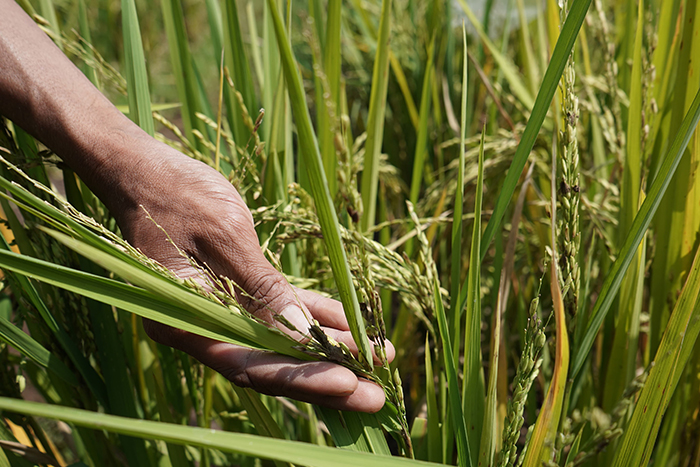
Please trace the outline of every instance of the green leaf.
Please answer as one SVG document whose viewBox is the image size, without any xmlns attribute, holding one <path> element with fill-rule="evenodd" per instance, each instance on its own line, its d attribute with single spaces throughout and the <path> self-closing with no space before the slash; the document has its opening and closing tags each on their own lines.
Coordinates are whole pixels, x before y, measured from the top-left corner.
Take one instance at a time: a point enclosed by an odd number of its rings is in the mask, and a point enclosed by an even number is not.
<svg viewBox="0 0 700 467">
<path fill-rule="evenodd" d="M 79 12 L 79 24 L 80 34 L 83 40 L 88 44 L 92 44 L 91 33 L 90 31 L 85 0 L 79 0 L 78 4 Z M 85 65 L 82 68 L 84 74 L 88 77 L 95 87 L 100 88 L 100 82 L 95 68 Z M 94 51 L 90 47 L 85 47 L 85 52 L 89 58 L 94 58 Z"/>
<path fill-rule="evenodd" d="M 462 397 L 462 404 L 467 428 L 472 435 L 471 437 L 474 449 L 470 450 L 474 456 L 479 456 L 475 445 L 482 437 L 481 431 L 484 418 L 484 403 L 485 393 L 481 343 L 481 325 L 482 321 L 481 304 L 481 261 L 480 254 L 482 202 L 483 198 L 484 136 L 485 131 L 482 131 L 480 142 L 474 214 L 475 213 L 470 254 L 469 272 L 462 292 L 466 291 L 466 301 L 459 301 L 466 305 L 465 315 L 464 352 L 464 366 L 463 370 L 464 378 Z M 473 464 L 477 463 L 477 457 L 472 457 Z M 461 307 L 457 312 L 461 315 Z"/>
<path fill-rule="evenodd" d="M 647 380 L 636 403 L 632 418 L 614 458 L 613 466 L 646 466 L 649 462 L 663 417 L 685 367 L 692 354 L 700 329 L 700 247 L 696 252 L 692 267 L 662 339 Z"/>
<path fill-rule="evenodd" d="M 454 435 L 457 443 L 458 461 L 458 466 L 463 467 L 471 467 L 472 465 L 467 429 L 462 409 L 461 394 L 459 388 L 458 374 L 456 368 L 456 364 L 452 352 L 452 346 L 448 328 L 437 275 L 433 283 L 433 292 L 440 337 L 442 345 L 442 351 L 447 378 L 448 386 L 448 404 L 450 413 L 455 430 Z"/>
<path fill-rule="evenodd" d="M 247 342 L 249 346 L 257 347 L 261 345 L 270 350 L 301 359 L 308 360 L 309 356 L 292 348 L 296 343 L 287 336 L 271 329 L 238 312 L 216 303 L 184 288 L 162 277 L 157 278 L 116 258 L 105 252 L 77 240 L 55 231 L 46 232 L 65 245 L 99 265 L 137 286 L 142 288 L 195 314 L 201 316 L 203 320 L 228 329 L 235 333 L 242 342 Z"/>
<path fill-rule="evenodd" d="M 302 160 L 301 165 L 306 168 L 326 248 L 328 252 L 333 273 L 351 333 L 358 347 L 360 361 L 369 368 L 373 368 L 372 354 L 346 256 L 341 240 L 338 220 L 330 194 L 318 146 L 311 122 L 301 81 L 287 36 L 274 0 L 267 0 L 273 20 L 279 49 L 292 107 L 295 116 Z"/>
<path fill-rule="evenodd" d="M 107 406 L 108 399 L 105 384 L 75 343 L 64 329 L 60 327 L 42 299 L 37 290 L 28 278 L 17 274 L 14 278 L 21 289 L 22 294 L 36 309 L 48 327 L 53 333 L 73 364 L 84 379 L 89 389 L 102 405 Z M 4 237 L 0 235 L 0 252 L 12 252 Z M 17 238 L 24 230 L 18 222 L 13 222 L 13 233 Z M 2 199 L 3 210 L 14 214 L 6 200 Z"/>
<path fill-rule="evenodd" d="M 345 412 L 322 407 L 318 407 L 318 412 L 328 429 L 336 446 L 358 452 L 372 453 L 384 456 L 392 456 L 378 420 L 378 414 L 371 414 L 352 412 Z M 382 411 L 386 410 L 389 405 L 385 405 Z"/>
<path fill-rule="evenodd" d="M 238 100 L 234 92 L 240 92 L 243 98 L 243 102 L 249 112 L 255 111 L 256 101 L 253 86 L 252 76 L 246 54 L 239 20 L 237 2 L 233 0 L 225 0 L 224 5 L 224 20 L 225 42 L 224 49 L 226 65 L 231 73 L 234 89 L 225 86 L 225 94 L 229 125 L 233 132 L 235 142 L 241 146 L 245 145 L 250 137 L 250 132 L 246 127 L 244 123 Z M 219 58 L 220 51 L 215 57 Z"/>
<path fill-rule="evenodd" d="M 673 144 L 668 153 L 635 219 L 617 258 L 606 277 L 591 315 L 584 335 L 580 343 L 576 343 L 571 373 L 572 378 L 576 377 L 583 366 L 600 327 L 618 291 L 624 275 L 632 260 L 671 181 L 691 137 L 700 119 L 700 90 L 696 96 L 681 125 Z"/>
<path fill-rule="evenodd" d="M 438 462 L 442 461 L 442 432 L 440 428 L 442 418 L 438 409 L 437 398 L 435 388 L 435 376 L 432 363 L 432 351 L 430 345 L 429 337 L 426 333 L 425 344 L 425 368 L 426 390 L 427 422 L 427 460 L 434 462 Z"/>
<path fill-rule="evenodd" d="M 52 372 L 62 379 L 70 385 L 77 385 L 78 381 L 74 374 L 67 368 L 64 363 L 30 336 L 23 332 L 6 319 L 0 317 L 0 339 L 15 348 L 23 355 L 38 365 Z"/>
<path fill-rule="evenodd" d="M 382 6 L 377 47 L 373 71 L 367 129 L 367 139 L 365 143 L 365 157 L 361 191 L 364 210 L 362 217 L 362 231 L 367 231 L 374 226 L 375 220 L 379 167 L 379 162 L 383 138 L 388 80 L 388 73 L 390 49 L 389 44 L 391 29 L 392 0 L 382 0 Z"/>
<path fill-rule="evenodd" d="M 323 65 L 328 91 L 322 86 L 316 91 L 321 91 L 317 106 L 319 143 L 324 167 L 332 197 L 337 193 L 336 155 L 335 136 L 339 133 L 340 111 L 341 65 L 342 60 L 341 45 L 341 24 L 342 4 L 341 0 L 330 0 L 327 7 L 328 15 L 328 23 L 326 29 L 325 45 L 323 43 Z M 320 16 L 316 21 L 320 23 Z"/>
<path fill-rule="evenodd" d="M 356 467 L 360 465 L 364 467 L 404 467 L 435 466 L 436 464 L 396 457 L 379 456 L 367 453 L 355 452 L 305 443 L 281 440 L 246 434 L 234 433 L 189 426 L 175 425 L 145 420 L 138 420 L 71 408 L 0 397 L 0 409 L 24 414 L 62 420 L 76 425 L 149 439 L 156 439 L 171 443 L 202 447 L 240 454 L 256 458 L 276 460 L 312 467 Z"/>
<path fill-rule="evenodd" d="M 461 290 L 462 248 L 462 211 L 465 182 L 464 178 L 465 160 L 466 118 L 467 108 L 468 58 L 465 52 L 463 59 L 463 66 L 461 106 L 459 161 L 457 185 L 454 204 L 455 208 L 451 236 L 451 275 L 450 314 L 454 336 L 454 348 L 455 358 L 458 358 L 460 340 L 459 335 L 460 316 L 462 310 L 458 307 Z M 475 226 L 479 225 L 478 234 L 480 238 L 480 216 L 477 212 L 478 205 L 475 209 Z M 463 50 L 467 52 L 466 28 L 463 24 Z M 482 195 L 477 185 L 476 198 L 479 202 Z"/>
<path fill-rule="evenodd" d="M 491 217 L 484 233 L 481 248 L 481 258 L 484 258 L 509 204 L 518 182 L 546 115 L 576 38 L 592 0 L 574 0 L 567 18 L 555 46 L 550 63 L 546 71 L 528 121 L 508 172 Z"/>
<path fill-rule="evenodd" d="M 199 102 L 197 88 L 197 82 L 193 62 L 188 43 L 187 34 L 182 6 L 179 0 L 161 0 L 163 21 L 170 51 L 170 57 L 179 99 L 182 104 L 181 115 L 186 137 L 194 147 L 200 147 L 200 141 L 193 135 L 193 130 L 197 129 L 204 135 L 207 131 L 203 123 L 195 114 L 202 111 L 202 107 Z"/>
<path fill-rule="evenodd" d="M 134 0 L 121 0 L 122 12 L 122 23 L 124 46 L 125 68 L 125 76 L 127 83 L 130 114 L 130 118 L 152 137 L 155 133 L 151 109 L 151 101 L 142 42 L 137 13 Z"/>
<path fill-rule="evenodd" d="M 613 351 L 608 364 L 602 408 L 608 412 L 612 411 L 622 395 L 627 385 L 635 377 L 638 349 L 639 321 L 642 305 L 645 259 L 645 242 L 643 241 L 631 263 L 621 285 L 619 297 L 619 304 L 615 319 L 615 335 L 613 341 Z M 642 186 L 642 118 L 643 114 L 642 91 L 642 67 L 641 60 L 635 60 L 632 67 L 629 114 L 626 141 L 626 149 L 620 199 L 619 236 L 622 241 L 631 226 L 640 204 L 640 192 L 643 197 Z M 637 30 L 634 45 L 634 57 L 640 57 L 642 53 L 642 41 L 645 24 L 644 20 L 645 12 L 643 0 L 639 0 Z"/>
<path fill-rule="evenodd" d="M 277 423 L 273 418 L 269 410 L 263 402 L 260 394 L 248 388 L 242 388 L 232 385 L 233 390 L 238 396 L 243 406 L 259 434 L 272 438 L 281 439 L 285 439 L 283 432 Z M 279 461 L 275 461 L 277 467 L 292 466 L 288 463 Z"/>
<path fill-rule="evenodd" d="M 361 435 L 361 431 L 358 433 L 351 433 L 351 428 L 357 428 L 356 426 L 350 427 L 344 419 L 344 413 L 340 411 L 323 407 L 318 407 L 318 413 L 320 417 L 326 425 L 330 433 L 334 443 L 337 447 L 346 449 L 357 452 L 371 453 L 371 450 L 365 438 Z"/>
<path fill-rule="evenodd" d="M 434 63 L 435 37 L 432 38 L 428 50 L 428 60 L 422 87 L 418 132 L 413 163 L 412 176 L 409 199 L 414 206 L 418 202 L 418 198 L 420 191 L 421 183 L 423 179 L 425 162 L 428 152 L 428 138 L 429 122 L 433 83 L 433 78 L 435 71 Z"/>
<path fill-rule="evenodd" d="M 135 281 L 148 283 L 157 290 L 170 289 L 170 293 L 164 294 L 177 297 L 172 300 L 132 285 L 53 264 L 37 259 L 6 251 L 0 251 L 0 267 L 13 271 L 85 296 L 90 298 L 165 324 L 214 339 L 255 348 L 269 348 L 264 344 L 269 341 L 265 336 L 276 335 L 271 339 L 280 343 L 278 351 L 300 358 L 310 358 L 290 348 L 295 342 L 251 320 L 245 323 L 242 317 L 235 321 L 241 322 L 241 327 L 229 329 L 218 320 L 208 320 L 201 311 L 202 302 L 209 302 L 208 309 L 219 309 L 216 313 L 223 316 L 232 313 L 227 309 L 185 290 L 172 292 L 173 287 L 165 280 L 144 279 L 142 275 L 133 272 L 128 265 L 121 264 L 116 268 Z M 96 258 L 109 255 L 72 239 L 71 245 Z M 284 351 L 282 341 L 287 343 L 287 352 Z M 119 260 L 112 259 L 109 264 L 115 263 Z M 191 303 L 183 306 L 179 301 Z"/>
<path fill-rule="evenodd" d="M 39 5 L 40 13 L 46 20 L 48 22 L 49 28 L 57 37 L 61 37 L 61 33 L 55 8 L 53 0 L 40 0 Z"/>
</svg>

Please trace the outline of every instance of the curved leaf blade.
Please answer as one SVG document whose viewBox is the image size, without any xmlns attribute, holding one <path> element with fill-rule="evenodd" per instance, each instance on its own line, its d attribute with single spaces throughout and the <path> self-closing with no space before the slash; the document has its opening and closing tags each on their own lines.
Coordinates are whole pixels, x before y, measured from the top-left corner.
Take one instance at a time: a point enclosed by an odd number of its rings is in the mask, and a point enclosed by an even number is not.
<svg viewBox="0 0 700 467">
<path fill-rule="evenodd" d="M 491 217 L 484 233 L 481 248 L 481 258 L 483 259 L 504 216 L 520 177 L 544 120 L 557 87 L 576 38 L 592 0 L 575 0 L 557 41 L 550 63 L 545 73 L 530 116 L 515 154 Z"/>
<path fill-rule="evenodd" d="M 260 458 L 283 461 L 311 467 L 355 467 L 359 465 L 366 467 L 408 467 L 433 466 L 437 464 L 403 458 L 382 456 L 366 453 L 356 452 L 298 442 L 270 438 L 247 434 L 219 431 L 203 428 L 170 424 L 145 420 L 137 420 L 72 408 L 0 397 L 0 410 L 4 410 L 48 418 L 58 419 L 81 426 L 149 439 L 157 439 L 170 443 L 203 447 Z"/>
<path fill-rule="evenodd" d="M 596 335 L 619 289 L 624 276 L 659 206 L 700 118 L 700 91 L 698 91 L 683 121 L 672 146 L 649 190 L 648 194 L 637 214 L 617 259 L 611 268 L 606 278 L 591 315 L 589 324 L 580 343 L 576 343 L 574 358 L 571 371 L 571 377 L 575 378 L 581 370 L 591 348 Z"/>
</svg>

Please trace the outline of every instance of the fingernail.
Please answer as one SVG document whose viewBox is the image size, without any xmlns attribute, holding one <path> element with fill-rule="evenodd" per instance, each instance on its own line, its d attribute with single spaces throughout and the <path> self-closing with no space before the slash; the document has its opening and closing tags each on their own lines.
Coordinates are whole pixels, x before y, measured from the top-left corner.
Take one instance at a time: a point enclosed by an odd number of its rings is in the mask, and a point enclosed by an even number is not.
<svg viewBox="0 0 700 467">
<path fill-rule="evenodd" d="M 310 316 L 307 311 L 306 314 L 301 308 L 297 306 L 292 305 L 287 307 L 282 311 L 282 315 L 289 323 L 291 325 L 295 327 L 297 331 L 306 334 L 310 326 Z"/>
</svg>

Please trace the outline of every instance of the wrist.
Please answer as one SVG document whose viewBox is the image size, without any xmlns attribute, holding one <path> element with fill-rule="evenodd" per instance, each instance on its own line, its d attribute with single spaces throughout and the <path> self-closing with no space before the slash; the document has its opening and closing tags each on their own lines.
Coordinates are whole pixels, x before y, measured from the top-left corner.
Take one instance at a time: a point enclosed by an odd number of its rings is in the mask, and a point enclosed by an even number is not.
<svg viewBox="0 0 700 467">
<path fill-rule="evenodd" d="M 164 194 L 173 188 L 181 177 L 175 174 L 178 168 L 192 162 L 190 158 L 152 137 L 135 124 L 110 104 L 112 111 L 107 113 L 90 111 L 90 116 L 95 119 L 91 125 L 77 125 L 83 128 L 72 128 L 65 133 L 70 135 L 71 150 L 59 154 L 71 168 L 103 203 L 115 218 L 119 226 L 123 229 L 144 214 L 141 205 L 153 214 L 159 212 L 170 196 Z"/>
</svg>

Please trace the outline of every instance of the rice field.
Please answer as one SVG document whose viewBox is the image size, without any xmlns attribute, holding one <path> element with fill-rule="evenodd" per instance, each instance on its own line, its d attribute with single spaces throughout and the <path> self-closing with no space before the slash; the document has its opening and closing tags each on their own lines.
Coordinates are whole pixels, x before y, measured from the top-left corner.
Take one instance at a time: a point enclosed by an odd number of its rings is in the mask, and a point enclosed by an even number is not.
<svg viewBox="0 0 700 467">
<path fill-rule="evenodd" d="M 353 353 L 315 328 L 304 345 L 255 318 L 236 301 L 236 285 L 199 264 L 200 280 L 183 280 L 127 243 L 106 207 L 57 155 L 8 120 L 0 117 L 0 206 L 3 216 L 0 244 L 0 466 L 55 465 L 264 466 L 404 466 L 437 464 L 467 466 L 700 466 L 700 236 L 700 136 L 700 4 L 694 0 L 484 0 L 315 0 L 303 1 L 187 0 L 18 0 L 19 4 L 110 100 L 156 139 L 217 170 L 233 184 L 251 210 L 263 253 L 291 284 L 341 301 L 359 352 Z M 150 340 L 141 324 L 142 317 L 222 341 L 308 360 L 330 360 L 383 387 L 387 404 L 376 414 L 338 411 L 237 387 L 187 354 Z M 387 360 L 384 337 L 397 349 L 394 361 Z"/>
</svg>

